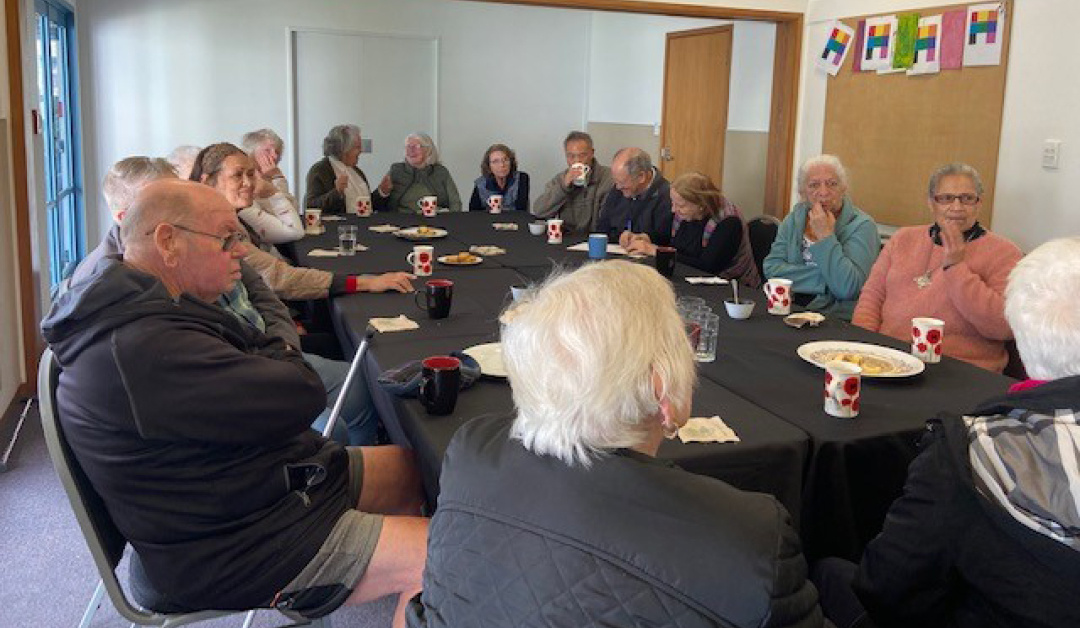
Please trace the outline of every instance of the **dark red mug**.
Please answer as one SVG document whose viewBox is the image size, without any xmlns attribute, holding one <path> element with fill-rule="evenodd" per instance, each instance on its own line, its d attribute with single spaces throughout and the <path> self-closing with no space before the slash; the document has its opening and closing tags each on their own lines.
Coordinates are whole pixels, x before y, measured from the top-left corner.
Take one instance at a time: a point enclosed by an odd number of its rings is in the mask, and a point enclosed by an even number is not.
<svg viewBox="0 0 1080 628">
<path fill-rule="evenodd" d="M 418 307 L 427 311 L 429 318 L 434 319 L 442 319 L 448 317 L 451 307 L 453 292 L 453 282 L 445 279 L 434 279 L 426 282 L 426 287 L 423 293 L 418 292 L 414 298 Z M 422 293 L 426 303 L 422 306 L 418 300 Z"/>
<path fill-rule="evenodd" d="M 461 361 L 457 358 L 449 356 L 434 356 L 423 360 L 422 365 L 421 383 L 418 396 L 420 401 L 429 414 L 444 415 L 452 413 L 455 407 L 461 380 Z"/>
</svg>

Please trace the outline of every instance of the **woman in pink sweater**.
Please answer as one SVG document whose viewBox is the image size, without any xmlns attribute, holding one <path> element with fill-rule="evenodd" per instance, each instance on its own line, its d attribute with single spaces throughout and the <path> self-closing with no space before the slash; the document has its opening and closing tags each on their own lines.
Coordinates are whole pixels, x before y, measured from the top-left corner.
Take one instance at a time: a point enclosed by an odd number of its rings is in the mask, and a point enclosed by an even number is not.
<svg viewBox="0 0 1080 628">
<path fill-rule="evenodd" d="M 945 354 L 1000 373 L 1009 359 L 1004 344 L 1013 335 L 1004 317 L 1004 290 L 1009 273 L 1023 255 L 1018 247 L 1007 239 L 989 232 L 977 222 L 983 189 L 977 170 L 965 164 L 950 164 L 940 168 L 931 176 L 928 188 L 928 205 L 935 219 L 932 225 L 900 228 L 889 240 L 875 264 L 863 289 L 852 319 L 853 324 L 904 340 L 910 340 L 912 317 L 933 317 L 945 321 L 943 349 Z"/>
</svg>

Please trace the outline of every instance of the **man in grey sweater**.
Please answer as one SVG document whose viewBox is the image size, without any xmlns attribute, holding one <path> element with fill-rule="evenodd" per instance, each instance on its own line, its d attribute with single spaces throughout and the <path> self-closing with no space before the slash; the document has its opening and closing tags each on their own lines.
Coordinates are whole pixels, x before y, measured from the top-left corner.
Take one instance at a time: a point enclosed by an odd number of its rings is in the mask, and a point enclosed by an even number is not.
<svg viewBox="0 0 1080 628">
<path fill-rule="evenodd" d="M 587 233 L 592 231 L 601 207 L 613 186 L 611 170 L 594 159 L 594 148 L 591 136 L 585 132 L 573 131 L 564 139 L 564 146 L 567 169 L 556 175 L 547 183 L 543 192 L 533 205 L 531 211 L 534 216 L 545 219 L 559 218 L 564 221 L 564 230 L 580 233 Z"/>
</svg>

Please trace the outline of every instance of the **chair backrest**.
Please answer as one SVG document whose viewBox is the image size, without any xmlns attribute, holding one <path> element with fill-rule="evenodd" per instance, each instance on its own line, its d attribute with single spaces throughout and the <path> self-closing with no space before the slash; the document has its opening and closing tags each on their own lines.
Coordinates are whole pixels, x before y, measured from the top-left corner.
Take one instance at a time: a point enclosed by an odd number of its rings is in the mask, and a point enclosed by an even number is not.
<svg viewBox="0 0 1080 628">
<path fill-rule="evenodd" d="M 773 216 L 763 215 L 748 221 L 748 235 L 754 260 L 760 275 L 764 281 L 763 261 L 770 251 L 777 234 L 779 225 L 779 220 Z"/>
<path fill-rule="evenodd" d="M 161 615 L 142 612 L 128 600 L 116 576 L 115 569 L 123 554 L 126 541 L 114 524 L 102 500 L 81 468 L 64 434 L 58 413 L 56 397 L 61 369 L 51 350 L 47 349 L 41 358 L 38 376 L 39 409 L 46 443 L 51 458 L 109 597 L 120 614 L 130 621 L 142 624 L 161 624 Z"/>
</svg>

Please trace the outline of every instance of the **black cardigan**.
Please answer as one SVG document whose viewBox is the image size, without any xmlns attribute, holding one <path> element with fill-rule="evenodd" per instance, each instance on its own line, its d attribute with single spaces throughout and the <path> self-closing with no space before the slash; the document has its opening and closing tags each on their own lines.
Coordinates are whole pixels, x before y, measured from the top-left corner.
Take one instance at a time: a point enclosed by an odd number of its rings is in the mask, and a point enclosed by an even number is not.
<svg viewBox="0 0 1080 628">
<path fill-rule="evenodd" d="M 304 197 L 304 208 L 318 208 L 328 214 L 341 214 L 346 213 L 345 200 L 344 194 L 336 189 L 335 184 L 337 176 L 327 156 L 312 165 L 306 177 L 306 189 Z M 371 197 L 373 210 L 380 210 L 386 200 L 372 188 L 365 174 L 357 166 L 353 166 L 353 170 L 360 175 L 372 193 Z"/>
</svg>

